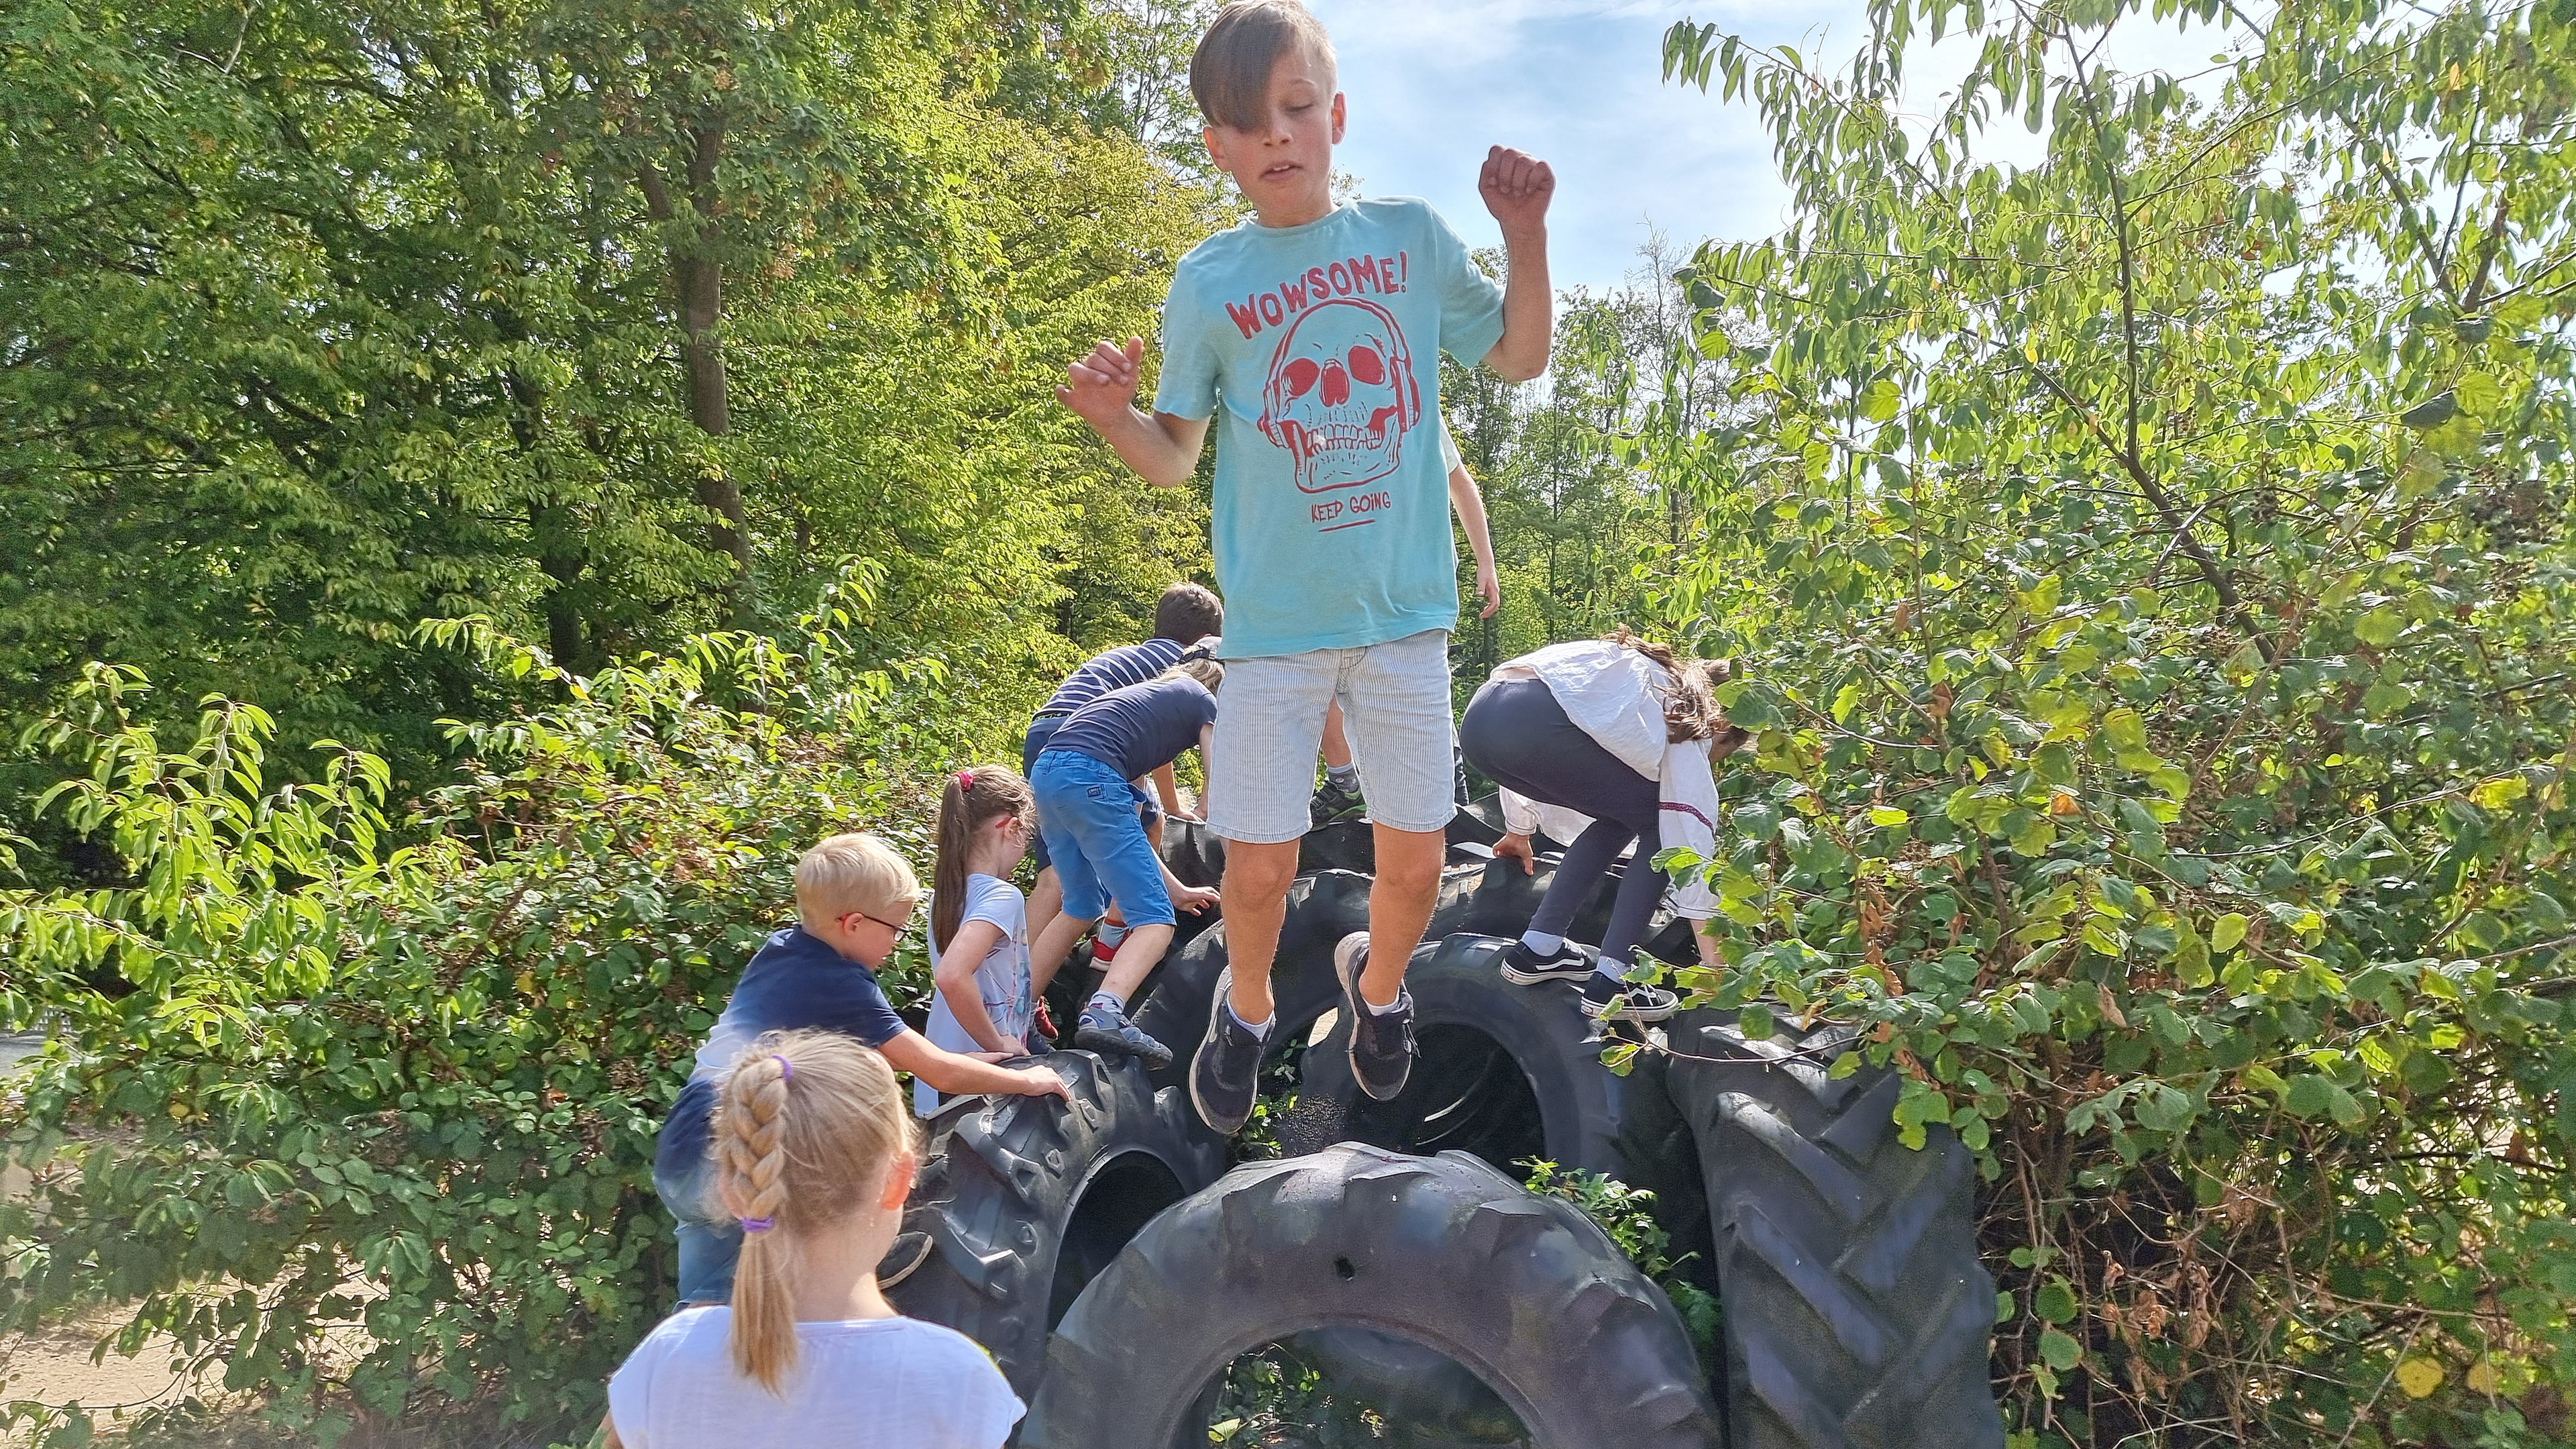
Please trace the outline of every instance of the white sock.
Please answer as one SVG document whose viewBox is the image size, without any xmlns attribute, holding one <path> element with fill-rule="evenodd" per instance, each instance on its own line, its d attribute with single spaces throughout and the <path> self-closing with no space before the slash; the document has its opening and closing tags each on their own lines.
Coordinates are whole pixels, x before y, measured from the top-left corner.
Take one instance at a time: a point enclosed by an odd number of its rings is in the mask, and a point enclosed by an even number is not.
<svg viewBox="0 0 2576 1449">
<path fill-rule="evenodd" d="M 1339 766 L 1326 765 L 1327 778 L 1334 786 L 1347 792 L 1355 790 L 1358 782 L 1355 764 Z"/>
<path fill-rule="evenodd" d="M 1239 1015 L 1235 1013 L 1229 1003 L 1227 1013 L 1237 1026 L 1248 1032 L 1258 1040 L 1265 1040 L 1275 1024 L 1275 1014 L 1256 1024 L 1244 1021 Z"/>
<path fill-rule="evenodd" d="M 1521 940 L 1522 944 L 1541 956 L 1552 955 L 1562 947 L 1564 939 L 1561 935 L 1547 935 L 1532 930 L 1525 933 Z"/>
<path fill-rule="evenodd" d="M 1382 1016 L 1393 1013 L 1402 1007 L 1409 1005 L 1409 995 L 1400 988 L 1397 998 L 1384 1005 L 1369 1003 L 1362 996 L 1362 1002 L 1372 1016 Z"/>
<path fill-rule="evenodd" d="M 1616 967 L 1611 958 L 1605 956 L 1602 963 L 1596 970 L 1595 975 L 1606 979 L 1614 989 L 1624 987 L 1625 981 L 1624 974 Z"/>
</svg>

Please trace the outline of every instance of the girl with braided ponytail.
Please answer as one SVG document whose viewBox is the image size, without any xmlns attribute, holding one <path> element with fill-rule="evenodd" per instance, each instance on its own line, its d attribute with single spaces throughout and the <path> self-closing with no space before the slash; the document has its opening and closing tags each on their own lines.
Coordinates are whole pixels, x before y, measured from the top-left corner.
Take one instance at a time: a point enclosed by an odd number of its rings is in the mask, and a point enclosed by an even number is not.
<svg viewBox="0 0 2576 1449">
<path fill-rule="evenodd" d="M 663 1320 L 610 1380 L 607 1443 L 641 1449 L 719 1444 L 740 1449 L 852 1442 L 899 1444 L 912 1449 L 998 1449 L 1025 1410 L 985 1351 L 952 1330 L 898 1316 L 884 1296 L 875 1270 L 897 1235 L 916 1166 L 917 1131 L 884 1057 L 840 1032 L 806 1030 L 760 1036 L 723 1078 L 716 1098 L 712 1154 L 717 1193 L 744 1233 L 731 1305 L 691 1308 Z"/>
</svg>

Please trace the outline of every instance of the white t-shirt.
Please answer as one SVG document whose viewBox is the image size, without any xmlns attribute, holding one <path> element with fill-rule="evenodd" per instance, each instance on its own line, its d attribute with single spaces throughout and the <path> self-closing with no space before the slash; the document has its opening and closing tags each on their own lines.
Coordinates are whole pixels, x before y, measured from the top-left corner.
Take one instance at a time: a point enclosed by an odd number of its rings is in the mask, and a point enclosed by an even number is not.
<svg viewBox="0 0 2576 1449">
<path fill-rule="evenodd" d="M 1003 935 L 976 968 L 976 982 L 985 1010 L 1004 1039 L 1024 1043 L 1035 1013 L 1024 895 L 1008 881 L 981 873 L 968 876 L 958 930 L 971 921 L 985 921 L 997 926 Z M 971 1053 L 985 1050 L 957 1019 L 944 994 L 935 992 L 924 1035 L 935 1045 L 952 1052 Z M 913 1102 L 918 1115 L 929 1116 L 939 1107 L 939 1092 L 916 1079 Z M 929 928 L 925 922 L 925 938 L 933 971 L 937 971 L 941 954 L 936 944 L 928 942 Z"/>
<path fill-rule="evenodd" d="M 729 1354 L 730 1307 L 708 1306 L 677 1312 L 655 1328 L 610 1378 L 609 1408 L 620 1440 L 630 1449 L 863 1449 L 999 1449 L 1025 1410 L 989 1356 L 969 1339 L 947 1328 L 903 1318 L 798 1323 L 799 1359 L 782 1398 L 736 1372 Z"/>
</svg>

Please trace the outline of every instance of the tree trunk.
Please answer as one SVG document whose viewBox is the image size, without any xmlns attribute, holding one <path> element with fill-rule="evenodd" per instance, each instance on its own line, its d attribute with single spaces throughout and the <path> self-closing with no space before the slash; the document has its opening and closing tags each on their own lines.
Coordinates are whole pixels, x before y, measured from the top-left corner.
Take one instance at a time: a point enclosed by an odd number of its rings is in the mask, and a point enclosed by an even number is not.
<svg viewBox="0 0 2576 1449">
<path fill-rule="evenodd" d="M 725 364 L 718 331 L 723 315 L 721 262 L 703 252 L 713 240 L 713 218 L 721 208 L 715 174 L 723 143 L 723 122 L 717 118 L 692 131 L 687 183 L 700 230 L 698 244 L 685 250 L 674 245 L 672 263 L 683 336 L 682 352 L 690 420 L 705 435 L 721 438 L 730 432 Z M 737 622 L 750 615 L 753 554 L 743 497 L 738 483 L 718 464 L 710 464 L 694 482 L 695 498 L 717 518 L 710 528 L 710 546 L 732 558 L 736 572 L 727 593 Z M 667 183 L 651 165 L 645 165 L 637 176 L 651 217 L 667 222 L 676 215 Z"/>
</svg>

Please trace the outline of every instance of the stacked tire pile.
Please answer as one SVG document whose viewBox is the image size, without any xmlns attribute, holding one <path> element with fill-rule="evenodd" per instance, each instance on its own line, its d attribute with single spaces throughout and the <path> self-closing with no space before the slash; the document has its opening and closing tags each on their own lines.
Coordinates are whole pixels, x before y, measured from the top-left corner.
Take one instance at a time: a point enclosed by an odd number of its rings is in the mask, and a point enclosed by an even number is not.
<svg viewBox="0 0 2576 1449">
<path fill-rule="evenodd" d="M 1426 942 L 1408 969 L 1421 1055 L 1403 1094 L 1382 1104 L 1356 1091 L 1329 961 L 1332 944 L 1366 924 L 1368 828 L 1345 822 L 1309 836 L 1276 957 L 1274 1061 L 1299 1066 L 1298 1107 L 1271 1127 L 1283 1157 L 1227 1168 L 1230 1146 L 1195 1119 L 1183 1081 L 1227 959 L 1222 922 L 1190 926 L 1150 982 L 1137 1022 L 1176 1052 L 1163 1072 L 1070 1051 L 1045 1058 L 1072 1084 L 1071 1103 L 967 1099 L 937 1117 L 907 1226 L 931 1237 L 929 1259 L 891 1292 L 904 1312 L 961 1330 L 988 1348 L 1031 1409 L 1016 1442 L 1053 1449 L 1205 1445 L 1229 1363 L 1279 1343 L 1378 1414 L 1396 1443 L 1795 1449 L 2002 1445 L 2003 1431 L 1986 1374 L 1995 1291 L 1976 1257 L 1970 1156 L 1939 1128 L 1920 1151 L 1897 1143 L 1890 1115 L 1900 1082 L 1882 1070 L 1829 1076 L 1850 1037 L 1834 1025 L 1752 1041 L 1724 1013 L 1685 1013 L 1627 1078 L 1610 1075 L 1571 985 L 1506 986 L 1493 960 L 1528 919 L 1550 878 L 1493 858 L 1490 810 L 1462 812 Z M 1655 1193 L 1658 1218 L 1724 1309 L 1718 1362 L 1703 1365 L 1670 1302 L 1579 1209 L 1519 1186 L 1533 1158 L 1613 1176 Z M 1213 884 L 1222 847 L 1188 826 L 1166 845 L 1176 876 Z M 1687 924 L 1672 921 L 1648 947 L 1663 960 L 1688 957 Z M 1597 933 L 1614 877 L 1569 934 Z"/>
</svg>

